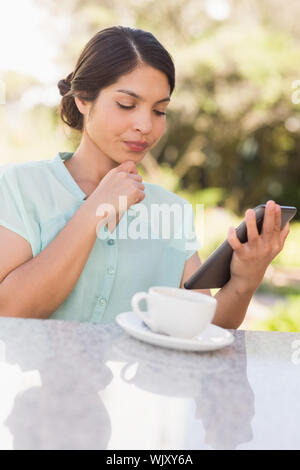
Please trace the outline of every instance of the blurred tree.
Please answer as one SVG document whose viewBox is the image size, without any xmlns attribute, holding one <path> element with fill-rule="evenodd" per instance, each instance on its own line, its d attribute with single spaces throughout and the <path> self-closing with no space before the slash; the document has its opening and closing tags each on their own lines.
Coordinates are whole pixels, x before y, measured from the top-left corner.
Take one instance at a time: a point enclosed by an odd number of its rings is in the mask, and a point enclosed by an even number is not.
<svg viewBox="0 0 300 470">
<path fill-rule="evenodd" d="M 300 162 L 298 155 L 300 148 L 300 105 L 292 103 L 292 83 L 300 77 L 298 67 L 300 58 L 299 35 L 297 20 L 300 9 L 299 2 L 292 0 L 287 8 L 283 8 L 283 0 L 217 0 L 200 2 L 196 0 L 167 0 L 162 3 L 152 0 L 128 0 L 125 4 L 120 0 L 101 1 L 93 0 L 62 0 L 58 3 L 51 0 L 46 1 L 52 15 L 70 15 L 72 23 L 72 41 L 68 36 L 58 61 L 65 66 L 66 75 L 70 72 L 83 46 L 96 31 L 115 24 L 138 27 L 152 32 L 172 54 L 176 68 L 176 86 L 169 108 L 167 133 L 145 161 L 145 169 L 150 178 L 165 177 L 168 168 L 173 169 L 174 177 L 170 183 L 173 188 L 193 191 L 213 187 L 221 187 L 225 189 L 223 205 L 242 214 L 247 207 L 252 207 L 271 198 L 280 203 L 300 206 Z"/>
</svg>

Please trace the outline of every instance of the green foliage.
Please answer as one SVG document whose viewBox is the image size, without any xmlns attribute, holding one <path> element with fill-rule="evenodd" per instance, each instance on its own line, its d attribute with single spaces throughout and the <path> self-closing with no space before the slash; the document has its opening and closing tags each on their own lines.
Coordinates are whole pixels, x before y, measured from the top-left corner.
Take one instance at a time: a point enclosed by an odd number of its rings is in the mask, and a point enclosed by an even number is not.
<svg viewBox="0 0 300 470">
<path fill-rule="evenodd" d="M 259 286 L 258 290 L 257 288 L 257 293 L 261 294 L 266 293 L 271 293 L 285 297 L 287 296 L 298 295 L 300 294 L 300 286 L 296 287 L 291 285 L 275 286 L 271 284 L 264 282 Z"/>
<path fill-rule="evenodd" d="M 215 21 L 209 14 L 203 3 L 196 0 L 181 2 L 165 1 L 162 5 L 154 0 L 129 1 L 113 0 L 106 5 L 95 0 L 64 0 L 54 3 L 48 0 L 45 3 L 50 15 L 67 15 L 72 24 L 71 31 L 76 31 L 71 40 L 68 33 L 56 61 L 64 66 L 67 73 L 72 70 L 82 46 L 99 30 L 114 24 L 123 24 L 124 18 L 130 18 L 130 23 L 153 33 L 169 51 L 175 63 L 176 85 L 168 110 L 168 125 L 164 143 L 153 148 L 153 155 L 162 169 L 160 183 L 171 190 L 195 193 L 195 200 L 200 198 L 206 206 L 221 205 L 241 216 L 247 208 L 274 198 L 278 203 L 300 207 L 300 188 L 299 184 L 300 166 L 300 106 L 292 103 L 292 83 L 300 77 L 299 69 L 300 53 L 298 30 L 293 25 L 300 12 L 297 2 L 290 3 L 284 15 L 280 15 L 280 6 L 274 7 L 271 0 L 254 0 L 250 22 L 247 2 L 232 2 L 228 17 L 221 21 Z M 51 158 L 53 148 L 69 151 L 75 149 L 75 140 L 68 138 L 69 128 L 64 136 L 58 132 L 54 135 L 52 129 L 39 140 L 35 126 L 31 124 L 31 131 L 25 130 L 23 149 L 16 158 L 26 160 L 29 154 L 34 158 Z M 18 100 L 23 91 L 36 83 L 32 77 L 23 77 L 13 72 L 7 72 L 7 102 Z M 15 141 L 8 130 L 3 130 L 2 154 L 11 159 L 10 150 Z M 50 129 L 48 119 L 52 122 L 56 115 L 56 108 L 45 107 L 50 117 L 43 116 L 42 129 Z M 13 116 L 22 128 L 23 124 L 21 116 Z M 42 146 L 50 150 L 46 153 L 41 151 Z M 17 144 L 22 141 L 21 131 Z M 300 219 L 300 209 L 296 217 Z"/>
<path fill-rule="evenodd" d="M 288 295 L 284 301 L 280 302 L 272 308 L 272 315 L 268 318 L 260 322 L 257 322 L 251 326 L 254 329 L 275 331 L 296 332 L 300 331 L 300 293 L 292 295 Z"/>
<path fill-rule="evenodd" d="M 192 205 L 199 204 L 204 204 L 205 207 L 214 207 L 220 205 L 224 199 L 225 190 L 222 188 L 211 187 L 211 188 L 202 189 L 202 190 L 195 191 L 191 193 L 185 190 L 180 190 L 176 192 L 179 195 L 184 198 L 189 200 Z"/>
<path fill-rule="evenodd" d="M 300 240 L 300 222 L 290 222 L 290 232 L 286 240 L 283 250 L 277 256 L 273 261 L 274 265 L 282 266 L 299 267 L 300 265 L 300 252 L 299 248 Z"/>
</svg>

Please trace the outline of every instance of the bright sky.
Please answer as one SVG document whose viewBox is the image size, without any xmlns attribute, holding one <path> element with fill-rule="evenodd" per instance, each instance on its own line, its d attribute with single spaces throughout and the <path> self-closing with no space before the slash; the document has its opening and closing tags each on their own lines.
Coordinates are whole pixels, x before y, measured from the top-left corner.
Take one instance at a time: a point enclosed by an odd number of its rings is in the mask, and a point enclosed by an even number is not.
<svg viewBox="0 0 300 470">
<path fill-rule="evenodd" d="M 231 10 L 231 0 L 205 0 L 205 9 L 207 14 L 212 18 L 219 21 L 222 21 L 228 18 L 230 14 Z"/>
<path fill-rule="evenodd" d="M 55 57 L 62 37 L 68 34 L 70 28 L 70 24 L 67 13 L 60 17 L 54 16 L 42 5 L 43 1 L 35 2 L 32 0 L 0 0 L 0 71 L 10 69 L 34 75 L 44 82 L 53 82 L 59 75 L 58 67 L 54 62 Z M 211 17 L 217 20 L 222 20 L 228 17 L 230 13 L 230 8 L 231 0 L 205 0 L 205 9 L 207 14 Z"/>
<path fill-rule="evenodd" d="M 58 68 L 54 61 L 61 38 L 69 32 L 69 24 L 67 14 L 63 17 L 55 17 L 42 7 L 42 1 L 37 7 L 37 3 L 30 0 L 0 0 L 0 71 L 7 70 L 15 70 L 33 75 L 40 79 L 41 81 L 50 83 L 57 79 L 58 72 Z"/>
<path fill-rule="evenodd" d="M 3 97 L 5 93 L 1 79 L 4 70 L 13 70 L 36 77 L 43 83 L 42 87 L 33 87 L 24 93 L 19 104 L 23 108 L 30 107 L 36 103 L 55 104 L 60 98 L 56 84 L 59 79 L 66 73 L 54 62 L 64 38 L 70 33 L 71 23 L 67 12 L 58 17 L 50 13 L 41 0 L 39 2 L 32 0 L 0 0 L 0 104 L 4 103 Z M 216 20 L 224 20 L 230 13 L 231 0 L 205 0 L 204 6 L 207 14 Z"/>
</svg>

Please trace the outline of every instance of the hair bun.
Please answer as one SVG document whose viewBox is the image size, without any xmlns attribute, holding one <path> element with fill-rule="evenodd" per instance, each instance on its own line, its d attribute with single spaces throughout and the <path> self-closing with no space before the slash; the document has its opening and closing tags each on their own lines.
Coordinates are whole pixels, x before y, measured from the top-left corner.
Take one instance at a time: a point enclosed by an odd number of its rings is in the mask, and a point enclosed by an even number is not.
<svg viewBox="0 0 300 470">
<path fill-rule="evenodd" d="M 71 88 L 71 82 L 69 78 L 68 77 L 59 81 L 57 85 L 59 89 L 61 96 L 64 96 Z"/>
</svg>

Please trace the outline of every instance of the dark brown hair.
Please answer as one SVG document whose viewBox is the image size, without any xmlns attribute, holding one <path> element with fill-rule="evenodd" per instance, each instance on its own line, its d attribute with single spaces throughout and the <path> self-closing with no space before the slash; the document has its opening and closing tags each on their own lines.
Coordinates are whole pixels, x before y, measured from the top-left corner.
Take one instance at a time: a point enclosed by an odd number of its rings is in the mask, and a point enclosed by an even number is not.
<svg viewBox="0 0 300 470">
<path fill-rule="evenodd" d="M 83 116 L 77 108 L 74 98 L 75 95 L 84 100 L 92 102 L 97 99 L 101 89 L 117 82 L 120 77 L 134 70 L 137 66 L 145 64 L 157 69 L 166 75 L 170 86 L 170 95 L 172 94 L 175 84 L 175 69 L 171 56 L 156 38 L 149 32 L 140 29 L 121 26 L 113 26 L 99 31 L 88 41 L 80 55 L 74 70 L 66 78 L 59 81 L 57 85 L 62 96 L 59 110 L 61 118 L 67 125 L 76 130 L 83 131 Z"/>
</svg>

